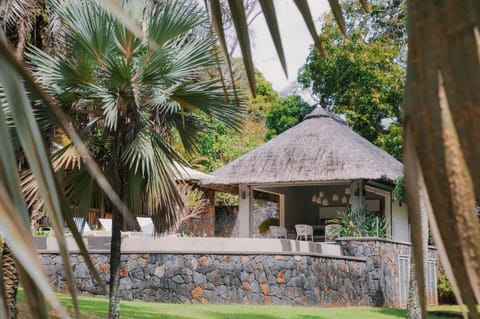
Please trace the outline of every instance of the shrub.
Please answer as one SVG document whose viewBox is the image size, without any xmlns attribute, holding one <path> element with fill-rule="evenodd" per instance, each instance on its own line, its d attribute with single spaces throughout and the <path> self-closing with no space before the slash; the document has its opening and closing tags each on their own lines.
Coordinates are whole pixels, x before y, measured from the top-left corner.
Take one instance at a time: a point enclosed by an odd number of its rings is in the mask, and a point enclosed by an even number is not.
<svg viewBox="0 0 480 319">
<path fill-rule="evenodd" d="M 336 212 L 339 216 L 338 218 L 328 221 L 328 224 L 335 224 L 339 226 L 335 228 L 327 235 L 329 240 L 334 240 L 339 237 L 381 237 L 385 237 L 387 225 L 384 218 L 377 218 L 376 214 L 369 213 L 365 207 L 357 210 L 352 210 L 350 207 L 347 212 Z M 378 236 L 377 235 L 377 219 L 378 221 Z"/>
<path fill-rule="evenodd" d="M 453 292 L 452 287 L 442 267 L 440 266 L 437 273 L 438 279 L 437 288 L 438 296 L 438 300 L 439 304 L 456 304 L 456 299 Z"/>
<path fill-rule="evenodd" d="M 264 234 L 268 231 L 270 226 L 278 226 L 280 225 L 280 221 L 279 218 L 271 217 L 270 217 L 266 219 L 261 223 L 259 224 L 258 229 L 260 234 Z"/>
</svg>

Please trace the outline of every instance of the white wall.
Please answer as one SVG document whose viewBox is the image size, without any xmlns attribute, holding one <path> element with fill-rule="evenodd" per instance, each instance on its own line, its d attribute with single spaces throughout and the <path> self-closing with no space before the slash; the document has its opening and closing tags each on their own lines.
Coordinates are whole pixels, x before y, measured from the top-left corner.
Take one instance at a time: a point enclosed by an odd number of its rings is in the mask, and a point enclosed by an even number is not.
<svg viewBox="0 0 480 319">
<path fill-rule="evenodd" d="M 408 210 L 406 204 L 404 203 L 400 206 L 398 202 L 392 202 L 392 239 L 399 241 L 410 242 L 409 226 L 408 215 Z"/>
</svg>

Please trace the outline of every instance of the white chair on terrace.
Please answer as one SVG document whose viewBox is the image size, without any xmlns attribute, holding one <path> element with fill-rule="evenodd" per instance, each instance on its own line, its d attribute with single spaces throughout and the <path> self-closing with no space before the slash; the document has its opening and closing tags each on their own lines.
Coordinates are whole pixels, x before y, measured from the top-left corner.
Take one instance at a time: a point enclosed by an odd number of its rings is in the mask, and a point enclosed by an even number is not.
<svg viewBox="0 0 480 319">
<path fill-rule="evenodd" d="M 136 217 L 138 223 L 144 236 L 153 236 L 154 234 L 155 228 L 151 218 L 149 217 Z"/>
<path fill-rule="evenodd" d="M 92 231 L 89 226 L 84 217 L 75 217 L 73 218 L 76 226 L 80 234 L 82 234 L 92 232 Z"/>
<path fill-rule="evenodd" d="M 297 224 L 296 226 L 295 224 L 296 234 L 297 232 L 296 240 L 301 240 L 299 239 L 303 237 L 303 241 L 304 240 L 308 241 L 309 235 L 312 242 L 313 240 L 313 227 L 309 225 L 303 224 Z"/>
<path fill-rule="evenodd" d="M 287 239 L 287 230 L 285 227 L 275 226 L 269 226 L 270 231 L 273 238 L 283 238 Z"/>
<path fill-rule="evenodd" d="M 99 221 L 103 228 L 106 232 L 112 232 L 112 219 L 99 218 Z"/>
</svg>

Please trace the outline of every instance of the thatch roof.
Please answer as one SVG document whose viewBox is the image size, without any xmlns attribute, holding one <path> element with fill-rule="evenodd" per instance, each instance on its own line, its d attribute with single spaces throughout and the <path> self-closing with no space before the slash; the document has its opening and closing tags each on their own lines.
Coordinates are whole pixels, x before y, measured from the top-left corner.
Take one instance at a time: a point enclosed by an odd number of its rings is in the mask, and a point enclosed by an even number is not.
<svg viewBox="0 0 480 319">
<path fill-rule="evenodd" d="M 341 118 L 321 108 L 318 108 L 306 116 L 304 121 L 293 127 L 252 151 L 242 156 L 211 173 L 212 178 L 202 179 L 202 186 L 217 189 L 231 189 L 239 184 L 311 183 L 318 182 L 363 179 L 391 181 L 402 175 L 403 165 L 393 157 L 353 131 Z"/>
<path fill-rule="evenodd" d="M 212 176 L 208 174 L 203 173 L 199 171 L 185 166 L 177 162 L 174 163 L 176 171 L 175 174 L 175 179 L 178 181 L 194 182 L 198 182 L 203 179 L 208 179 L 212 178 Z"/>
</svg>

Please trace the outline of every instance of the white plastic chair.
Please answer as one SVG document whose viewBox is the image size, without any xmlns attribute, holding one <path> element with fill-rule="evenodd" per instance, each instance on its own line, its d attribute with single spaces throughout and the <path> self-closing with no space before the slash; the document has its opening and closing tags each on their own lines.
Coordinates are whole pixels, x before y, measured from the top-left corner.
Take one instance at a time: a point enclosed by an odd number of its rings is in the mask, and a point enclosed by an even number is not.
<svg viewBox="0 0 480 319">
<path fill-rule="evenodd" d="M 153 236 L 155 230 L 154 225 L 151 218 L 149 217 L 136 217 L 138 223 L 141 229 L 141 230 L 145 236 Z"/>
<path fill-rule="evenodd" d="M 285 227 L 275 226 L 269 226 L 270 231 L 273 238 L 283 238 L 287 239 L 287 230 Z"/>
<path fill-rule="evenodd" d="M 296 234 L 297 232 L 296 240 L 299 240 L 303 237 L 304 240 L 308 241 L 308 237 L 310 236 L 312 242 L 313 240 L 313 227 L 309 225 L 303 224 L 297 224 L 296 226 L 295 224 Z"/>
<path fill-rule="evenodd" d="M 91 232 L 91 230 L 88 224 L 85 219 L 86 218 L 80 217 L 75 217 L 73 218 L 76 226 L 80 234 Z"/>
<path fill-rule="evenodd" d="M 99 218 L 99 221 L 103 228 L 106 232 L 112 232 L 112 221 L 111 219 Z"/>
</svg>

